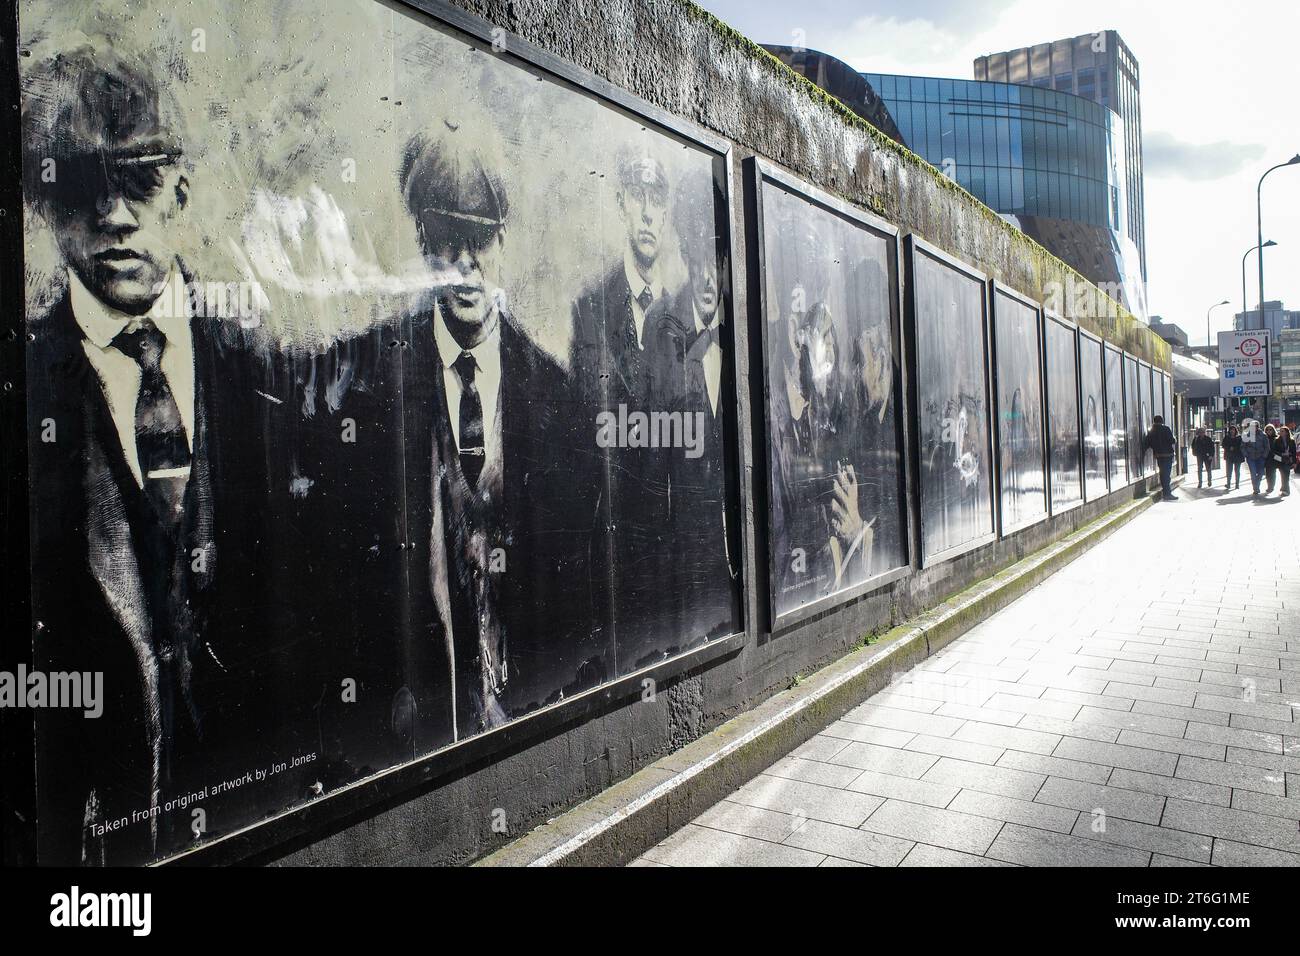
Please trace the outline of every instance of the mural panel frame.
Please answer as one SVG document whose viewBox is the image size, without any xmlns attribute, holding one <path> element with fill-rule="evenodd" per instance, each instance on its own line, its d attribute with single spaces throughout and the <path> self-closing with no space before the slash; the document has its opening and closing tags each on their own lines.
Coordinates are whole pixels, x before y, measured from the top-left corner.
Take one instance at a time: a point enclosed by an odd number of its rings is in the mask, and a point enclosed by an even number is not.
<svg viewBox="0 0 1300 956">
<path fill-rule="evenodd" d="M 920 356 L 917 337 L 916 268 L 918 257 L 924 257 L 951 271 L 977 282 L 981 290 L 982 360 L 985 434 L 984 460 L 991 469 L 995 460 L 993 410 L 994 405 L 990 287 L 991 277 L 912 232 L 905 238 L 905 338 L 908 355 Z M 918 366 L 914 373 L 909 395 L 911 414 L 909 421 L 914 438 L 912 451 L 917 529 L 917 555 L 921 569 L 928 569 L 948 562 L 997 541 L 1000 516 L 999 486 L 996 476 L 990 472 L 989 485 L 990 522 L 987 530 L 959 545 L 927 554 L 924 545 L 924 525 L 925 501 L 923 485 L 919 392 L 922 373 Z"/>
<path fill-rule="evenodd" d="M 0 151 L 0 208 L 14 213 L 0 217 L 0 243 L 9 253 L 0 259 L 0 303 L 4 316 L 0 344 L 0 466 L 0 517 L 3 529 L 3 554 L 11 586 L 7 590 L 7 613 L 12 624 L 0 631 L 0 669 L 12 674 L 33 669 L 35 625 L 32 614 L 31 536 L 28 434 L 28 378 L 26 365 L 27 309 L 25 284 L 24 209 L 20 115 L 19 49 L 17 41 L 17 7 L 11 7 L 3 27 L 7 42 L 0 44 L 0 72 L 13 81 L 5 84 L 4 135 Z M 3 865 L 10 866 L 34 863 L 36 855 L 35 711 L 29 708 L 5 707 L 0 708 L 0 765 L 10 770 L 0 775 L 0 800 L 5 808 L 3 827 Z M 17 768 L 33 768 L 29 774 Z"/>
<path fill-rule="evenodd" d="M 998 523 L 1000 536 L 1005 538 L 1050 519 L 1048 480 L 1048 453 L 1046 408 L 1044 310 L 1041 304 L 996 280 L 992 280 L 990 298 L 992 313 L 991 321 L 993 349 L 992 368 L 994 401 L 994 440 L 998 458 L 997 480 L 999 505 Z M 1000 342 L 998 334 L 999 296 L 1003 296 L 1034 312 L 1037 341 L 1036 355 L 1039 381 L 1039 435 L 1041 446 L 1041 475 L 1043 483 L 1043 509 L 1040 515 L 1010 525 L 1006 520 L 1006 511 L 1003 501 L 1003 485 L 1006 475 L 1003 458 L 1004 440 L 1004 417 L 1001 405 L 1001 391 Z"/>
<path fill-rule="evenodd" d="M 910 489 L 913 483 L 912 457 L 909 451 L 912 435 L 909 430 L 909 364 L 903 332 L 902 267 L 899 228 L 791 174 L 765 158 L 755 155 L 744 160 L 749 268 L 749 319 L 751 364 L 750 389 L 752 408 L 755 500 L 763 505 L 756 509 L 757 552 L 766 556 L 759 570 L 759 605 L 767 614 L 768 630 L 774 634 L 785 632 L 803 622 L 885 588 L 913 573 L 915 549 L 913 541 L 916 517 Z M 765 247 L 766 227 L 762 187 L 769 182 L 812 206 L 886 241 L 890 263 L 887 277 L 891 315 L 889 326 L 892 347 L 895 430 L 899 455 L 899 488 L 901 543 L 905 563 L 783 614 L 777 604 L 777 558 L 772 532 L 774 503 L 770 465 L 775 454 L 770 427 L 773 404 L 767 362 L 770 339 L 767 317 L 769 264 Z"/>
<path fill-rule="evenodd" d="M 1125 395 L 1124 354 L 1121 348 L 1111 343 L 1103 341 L 1104 386 L 1106 395 L 1108 476 L 1111 494 L 1130 485 L 1128 453 L 1127 408 Z M 1118 391 L 1119 422 L 1113 421 L 1111 415 L 1111 400 L 1112 378 L 1114 386 Z M 1109 436 L 1117 432 L 1123 437 L 1122 454 L 1117 455 L 1109 440 Z M 1113 355 L 1118 371 L 1113 377 L 1110 372 L 1110 360 Z"/>
<path fill-rule="evenodd" d="M 370 811 L 414 788 L 425 787 L 494 756 L 515 751 L 553 731 L 604 712 L 642 693 L 647 679 L 658 684 L 739 652 L 756 628 L 748 602 L 753 545 L 742 517 L 752 509 L 751 487 L 738 466 L 734 502 L 740 532 L 741 629 L 603 683 L 491 729 L 373 773 L 322 796 L 268 815 L 233 831 L 215 835 L 192 848 L 159 858 L 156 863 L 230 864 L 252 858 L 353 815 Z M 718 219 L 725 220 L 728 260 L 721 278 L 723 300 L 731 316 L 733 389 L 722 397 L 731 420 L 730 451 L 738 465 L 743 459 L 741 401 L 748 401 L 736 327 L 747 318 L 737 307 L 737 280 L 744 272 L 735 254 L 745 232 L 733 167 L 733 147 L 725 139 L 483 19 L 440 0 L 398 0 L 394 7 L 403 14 L 427 19 L 425 26 L 471 46 L 480 56 L 492 56 L 647 126 L 653 124 L 661 135 L 687 143 L 709 154 L 722 192 Z M 10 610 L 29 621 L 32 588 L 27 455 L 28 440 L 25 353 L 27 306 L 22 280 L 23 216 L 4 216 L 0 229 L 17 255 L 6 257 L 0 289 L 11 329 L 3 344 L 3 377 L 7 399 L 0 415 L 0 434 L 4 445 L 5 495 L 6 549 L 20 600 Z M 5 806 L 23 809 L 30 826 L 15 825 L 13 814 L 5 813 L 5 864 L 35 863 L 35 775 L 5 774 Z M 22 209 L 19 107 L 21 94 L 16 40 L 0 56 L 0 66 L 13 80 L 3 165 L 5 208 Z M 35 723 L 31 711 L 6 708 L 0 716 L 4 723 L 4 758 L 9 766 L 32 765 L 32 733 L 10 733 L 16 722 L 29 732 Z M 30 662 L 38 621 L 26 632 L 6 628 L 1 656 L 6 670 L 16 661 Z"/>
<path fill-rule="evenodd" d="M 1153 426 L 1153 416 L 1158 413 L 1156 409 L 1157 396 L 1155 392 L 1155 370 L 1151 364 L 1142 359 L 1138 359 L 1139 407 L 1140 410 L 1144 387 L 1147 404 L 1146 415 L 1139 421 L 1139 431 L 1143 436 Z M 1143 477 L 1157 474 L 1154 457 L 1150 455 L 1148 449 L 1142 448 L 1141 452 L 1143 464 Z"/>
<path fill-rule="evenodd" d="M 1048 415 L 1050 421 L 1052 388 L 1051 378 L 1050 331 L 1053 323 L 1069 333 L 1073 348 L 1073 387 L 1072 392 L 1075 403 L 1075 427 L 1078 438 L 1079 454 L 1076 462 L 1079 470 L 1078 500 L 1060 506 L 1053 491 L 1052 460 L 1053 444 L 1050 423 L 1048 427 L 1048 458 L 1049 462 L 1048 491 L 1052 518 L 1075 511 L 1085 504 L 1085 483 L 1081 411 L 1081 384 L 1079 367 L 1080 353 L 1077 324 L 1049 310 L 1045 310 L 1044 334 L 1045 376 L 1045 388 L 1047 393 Z"/>
<path fill-rule="evenodd" d="M 1106 397 L 1106 344 L 1104 339 L 1080 327 L 1078 331 L 1079 337 L 1078 350 L 1079 366 L 1081 435 L 1086 443 L 1086 419 L 1083 366 L 1084 360 L 1084 341 L 1086 340 L 1098 346 L 1100 375 L 1100 417 L 1103 436 L 1108 436 L 1109 430 Z M 1105 440 L 1102 447 L 1102 459 L 1105 490 L 1099 494 L 1089 494 L 1088 487 L 1087 458 L 1086 444 L 1084 451 L 1084 470 L 1083 475 L 1085 504 L 1107 497 L 1113 490 L 1111 478 L 1109 441 Z"/>
<path fill-rule="evenodd" d="M 1124 384 L 1126 423 L 1128 442 L 1127 452 L 1129 465 L 1129 484 L 1135 484 L 1144 479 L 1147 473 L 1145 466 L 1145 451 L 1141 446 L 1142 440 L 1140 398 L 1140 371 L 1139 358 L 1124 351 L 1122 357 Z"/>
</svg>

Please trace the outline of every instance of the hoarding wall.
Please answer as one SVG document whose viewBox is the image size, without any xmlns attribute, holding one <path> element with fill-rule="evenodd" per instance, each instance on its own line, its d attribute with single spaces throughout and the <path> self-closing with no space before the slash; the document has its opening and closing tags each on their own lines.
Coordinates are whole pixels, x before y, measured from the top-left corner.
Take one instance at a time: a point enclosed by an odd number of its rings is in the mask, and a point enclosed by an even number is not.
<svg viewBox="0 0 1300 956">
<path fill-rule="evenodd" d="M 616 3 L 594 24 L 583 4 L 287 3 L 100 3 L 91 7 L 23 0 L 4 66 L 20 78 L 5 178 L 6 242 L 23 253 L 4 265 L 6 553 L 22 579 L 21 627 L 5 631 L 5 671 L 87 676 L 80 705 L 3 711 L 6 820 L 6 854 L 18 862 L 140 864 L 193 853 L 199 861 L 464 862 L 671 751 L 810 670 L 1123 501 L 1117 494 L 999 539 L 989 278 L 1160 365 L 1165 347 L 1123 315 L 1054 299 L 1076 277 L 968 198 L 696 9 L 677 2 Z"/>
</svg>

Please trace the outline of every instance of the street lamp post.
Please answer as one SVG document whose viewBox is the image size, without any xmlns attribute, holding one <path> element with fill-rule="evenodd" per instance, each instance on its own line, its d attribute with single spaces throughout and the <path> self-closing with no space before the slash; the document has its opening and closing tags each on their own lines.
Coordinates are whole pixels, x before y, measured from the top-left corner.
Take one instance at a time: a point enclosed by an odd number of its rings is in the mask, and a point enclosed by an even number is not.
<svg viewBox="0 0 1300 956">
<path fill-rule="evenodd" d="M 1264 245 L 1262 226 L 1262 186 L 1264 181 L 1271 172 L 1286 167 L 1300 165 L 1300 153 L 1290 160 L 1272 167 L 1262 175 L 1257 186 L 1257 241 L 1259 248 Z M 1264 312 L 1264 269 L 1262 253 L 1259 259 L 1258 277 L 1259 287 L 1259 303 L 1262 319 Z"/>
<path fill-rule="evenodd" d="M 1207 315 L 1206 319 L 1207 325 L 1207 350 L 1213 346 L 1211 330 L 1211 315 L 1214 310 L 1220 307 L 1231 304 L 1229 300 L 1225 300 L 1212 306 L 1207 311 Z"/>
<path fill-rule="evenodd" d="M 1277 245 L 1276 241 L 1269 240 L 1260 245 L 1253 246 L 1245 252 L 1242 258 L 1242 303 L 1243 307 L 1242 314 L 1244 322 L 1247 312 L 1246 273 L 1246 260 L 1252 252 L 1259 250 L 1273 247 Z"/>
<path fill-rule="evenodd" d="M 1260 185 L 1255 187 L 1255 196 L 1256 238 L 1260 246 L 1260 322 L 1264 321 L 1264 242 L 1264 182 L 1274 170 L 1286 168 L 1286 166 L 1300 166 L 1300 151 L 1285 162 L 1264 170 L 1264 176 L 1260 176 Z M 1269 400 L 1273 395 L 1264 398 L 1264 415 L 1267 419 L 1269 415 Z M 1273 376 L 1273 370 L 1269 367 L 1269 381 Z M 1274 362 L 1270 353 L 1269 362 Z"/>
</svg>

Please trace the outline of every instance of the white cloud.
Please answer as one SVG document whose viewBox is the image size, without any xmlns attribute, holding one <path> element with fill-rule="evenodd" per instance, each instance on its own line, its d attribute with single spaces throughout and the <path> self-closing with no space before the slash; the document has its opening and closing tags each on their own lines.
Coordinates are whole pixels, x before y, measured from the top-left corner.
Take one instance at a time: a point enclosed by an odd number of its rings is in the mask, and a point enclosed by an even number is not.
<svg viewBox="0 0 1300 956">
<path fill-rule="evenodd" d="M 1161 176 L 1199 181 L 1220 179 L 1238 172 L 1263 156 L 1267 150 L 1263 145 L 1220 141 L 1200 143 L 1186 142 L 1169 133 L 1161 131 L 1147 131 L 1144 135 L 1144 164 L 1146 177 Z"/>
</svg>

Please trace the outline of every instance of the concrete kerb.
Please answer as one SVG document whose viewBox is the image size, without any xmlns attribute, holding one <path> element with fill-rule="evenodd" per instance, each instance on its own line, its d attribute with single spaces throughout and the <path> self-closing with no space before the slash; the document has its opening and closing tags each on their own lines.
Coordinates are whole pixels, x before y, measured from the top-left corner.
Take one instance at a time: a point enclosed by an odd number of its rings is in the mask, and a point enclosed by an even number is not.
<svg viewBox="0 0 1300 956">
<path fill-rule="evenodd" d="M 609 866 L 630 862 L 840 718 L 901 675 L 1013 601 L 1130 522 L 1154 503 L 1159 494 L 1140 498 L 1102 516 L 1055 543 L 949 599 L 937 607 L 834 662 L 790 688 L 480 860 L 478 866 Z"/>
</svg>

